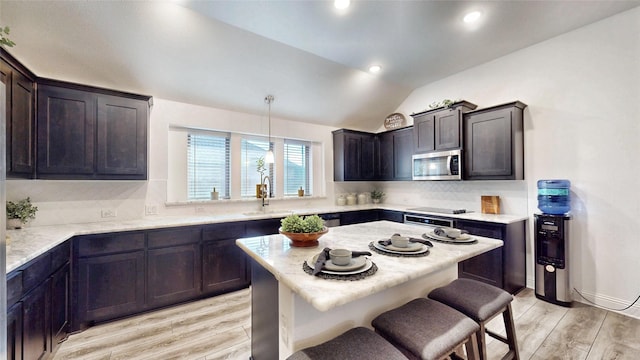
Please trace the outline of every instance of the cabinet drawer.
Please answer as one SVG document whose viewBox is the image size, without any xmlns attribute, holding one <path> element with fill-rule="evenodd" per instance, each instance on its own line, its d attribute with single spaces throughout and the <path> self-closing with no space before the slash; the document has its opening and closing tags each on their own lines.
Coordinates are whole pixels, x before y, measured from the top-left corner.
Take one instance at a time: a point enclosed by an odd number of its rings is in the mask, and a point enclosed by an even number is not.
<svg viewBox="0 0 640 360">
<path fill-rule="evenodd" d="M 155 248 L 194 243 L 199 242 L 201 237 L 201 229 L 199 226 L 194 228 L 186 228 L 156 231 L 148 232 L 147 236 L 149 248 Z"/>
<path fill-rule="evenodd" d="M 7 277 L 6 289 L 7 293 L 7 307 L 9 307 L 16 303 L 19 300 L 23 293 L 23 280 L 22 271 L 15 271 L 10 273 Z"/>
<path fill-rule="evenodd" d="M 132 233 L 130 234 L 102 235 L 94 236 L 80 237 L 77 239 L 78 251 L 79 256 L 84 257 L 89 256 L 100 255 L 144 249 L 145 242 L 144 233 Z"/>
<path fill-rule="evenodd" d="M 61 267 L 65 264 L 69 262 L 70 258 L 70 241 L 65 241 L 65 242 L 55 247 L 51 252 L 51 271 L 55 271 Z"/>
<path fill-rule="evenodd" d="M 203 240 L 206 241 L 226 239 L 234 239 L 241 238 L 245 236 L 245 225 L 241 223 L 230 223 L 226 224 L 219 224 L 208 226 L 203 230 Z"/>
<path fill-rule="evenodd" d="M 479 236 L 492 238 L 502 240 L 504 240 L 503 230 L 504 226 L 488 224 L 463 221 L 456 221 L 455 227 L 460 229 L 467 230 L 470 234 Z"/>
</svg>

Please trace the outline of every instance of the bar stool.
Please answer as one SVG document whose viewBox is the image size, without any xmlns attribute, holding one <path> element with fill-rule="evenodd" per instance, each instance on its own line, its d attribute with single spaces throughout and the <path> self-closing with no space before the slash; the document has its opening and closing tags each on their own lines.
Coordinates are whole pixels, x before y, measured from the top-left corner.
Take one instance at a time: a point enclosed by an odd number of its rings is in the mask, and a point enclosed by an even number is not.
<svg viewBox="0 0 640 360">
<path fill-rule="evenodd" d="M 447 305 L 463 313 L 478 323 L 480 328 L 476 335 L 480 354 L 480 360 L 487 360 L 486 343 L 485 333 L 509 346 L 509 350 L 502 359 L 512 359 L 519 360 L 519 354 L 511 306 L 513 296 L 500 288 L 470 279 L 458 279 L 443 287 L 435 289 L 429 293 L 428 297 Z M 507 336 L 506 338 L 485 328 L 486 323 L 502 312 Z"/>
<path fill-rule="evenodd" d="M 381 314 L 371 321 L 375 331 L 391 343 L 410 359 L 436 360 L 455 353 L 456 349 L 461 348 L 464 344 L 468 360 L 478 359 L 478 351 L 475 334 L 479 329 L 479 325 L 463 314 L 439 302 L 425 298 L 417 298 L 399 307 Z"/>
<path fill-rule="evenodd" d="M 287 360 L 357 360 L 361 359 L 398 360 L 408 360 L 405 356 L 392 345 L 379 335 L 369 329 L 362 327 L 356 327 L 324 343 L 311 347 L 300 350 L 288 357 Z"/>
</svg>

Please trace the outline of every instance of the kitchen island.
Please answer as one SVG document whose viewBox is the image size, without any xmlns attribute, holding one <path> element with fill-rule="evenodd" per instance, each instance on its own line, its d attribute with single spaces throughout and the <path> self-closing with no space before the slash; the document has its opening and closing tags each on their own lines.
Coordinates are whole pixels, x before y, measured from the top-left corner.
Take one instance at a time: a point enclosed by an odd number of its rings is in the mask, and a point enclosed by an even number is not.
<svg viewBox="0 0 640 360">
<path fill-rule="evenodd" d="M 351 281 L 327 279 L 311 276 L 303 271 L 303 263 L 325 248 L 345 248 L 355 251 L 367 251 L 369 243 L 389 238 L 393 233 L 418 238 L 431 228 L 423 226 L 403 224 L 385 221 L 335 227 L 320 239 L 320 246 L 311 248 L 291 247 L 287 238 L 282 235 L 273 235 L 239 239 L 235 242 L 252 259 L 252 360 L 283 359 L 299 349 L 326 341 L 355 326 L 370 326 L 371 320 L 380 313 L 420 296 L 425 296 L 431 289 L 445 284 L 457 278 L 457 263 L 501 246 L 503 241 L 475 236 L 477 243 L 464 245 L 435 243 L 427 257 L 395 257 L 372 252 L 370 259 L 378 268 L 376 273 L 361 280 Z"/>
</svg>

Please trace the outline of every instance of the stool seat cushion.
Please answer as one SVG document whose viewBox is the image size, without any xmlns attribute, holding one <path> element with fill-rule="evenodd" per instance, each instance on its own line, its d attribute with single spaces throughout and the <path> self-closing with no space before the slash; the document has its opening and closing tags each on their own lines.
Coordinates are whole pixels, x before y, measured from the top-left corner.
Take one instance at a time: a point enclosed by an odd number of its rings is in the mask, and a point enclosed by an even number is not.
<svg viewBox="0 0 640 360">
<path fill-rule="evenodd" d="M 465 339 L 479 330 L 479 325 L 461 313 L 439 302 L 425 298 L 417 298 L 399 307 L 381 314 L 372 321 L 372 326 L 385 338 L 399 345 L 413 354 L 423 359 L 438 359 L 447 354 Z"/>
<path fill-rule="evenodd" d="M 403 354 L 383 338 L 372 330 L 362 327 L 356 327 L 326 342 L 319 345 L 303 349 L 292 354 L 287 360 L 354 360 L 369 359 L 392 360 L 408 360 Z"/>
<path fill-rule="evenodd" d="M 467 279 L 457 279 L 443 287 L 435 289 L 429 293 L 428 297 L 435 300 L 443 303 L 463 313 L 478 322 L 483 322 L 497 314 L 507 305 L 513 300 L 513 296 L 501 289 L 478 281 Z"/>
</svg>

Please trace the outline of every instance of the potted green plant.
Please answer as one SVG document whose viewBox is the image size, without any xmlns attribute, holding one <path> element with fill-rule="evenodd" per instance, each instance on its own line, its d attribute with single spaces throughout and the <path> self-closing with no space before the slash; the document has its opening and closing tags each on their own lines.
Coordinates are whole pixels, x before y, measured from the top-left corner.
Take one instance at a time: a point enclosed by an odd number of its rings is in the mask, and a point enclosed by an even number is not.
<svg viewBox="0 0 640 360">
<path fill-rule="evenodd" d="M 302 217 L 295 214 L 286 217 L 281 220 L 281 225 L 279 232 L 289 238 L 292 246 L 303 247 L 317 246 L 320 237 L 328 232 L 327 228 L 324 224 L 324 220 L 317 215 L 313 215 Z"/>
<path fill-rule="evenodd" d="M 17 202 L 9 201 L 6 202 L 7 226 L 8 229 L 19 229 L 31 219 L 35 219 L 35 215 L 38 209 L 37 207 L 32 204 L 29 197 L 28 197 Z"/>
<path fill-rule="evenodd" d="M 9 39 L 8 35 L 10 34 L 10 30 L 9 26 L 5 26 L 4 28 L 0 26 L 0 45 L 6 46 L 7 47 L 11 47 L 15 46 L 15 42 Z"/>
<path fill-rule="evenodd" d="M 371 193 L 371 198 L 373 202 L 374 203 L 376 204 L 381 202 L 383 197 L 385 196 L 385 193 L 380 190 L 374 189 Z"/>
<path fill-rule="evenodd" d="M 256 185 L 256 198 L 261 198 L 262 196 L 262 187 L 264 186 L 266 187 L 266 184 L 263 185 L 262 182 L 264 178 L 264 174 L 266 171 L 266 167 L 264 157 L 259 157 L 256 161 L 257 172 L 260 173 L 260 178 L 261 183 Z M 267 191 L 267 189 L 266 188 L 263 190 Z"/>
</svg>

